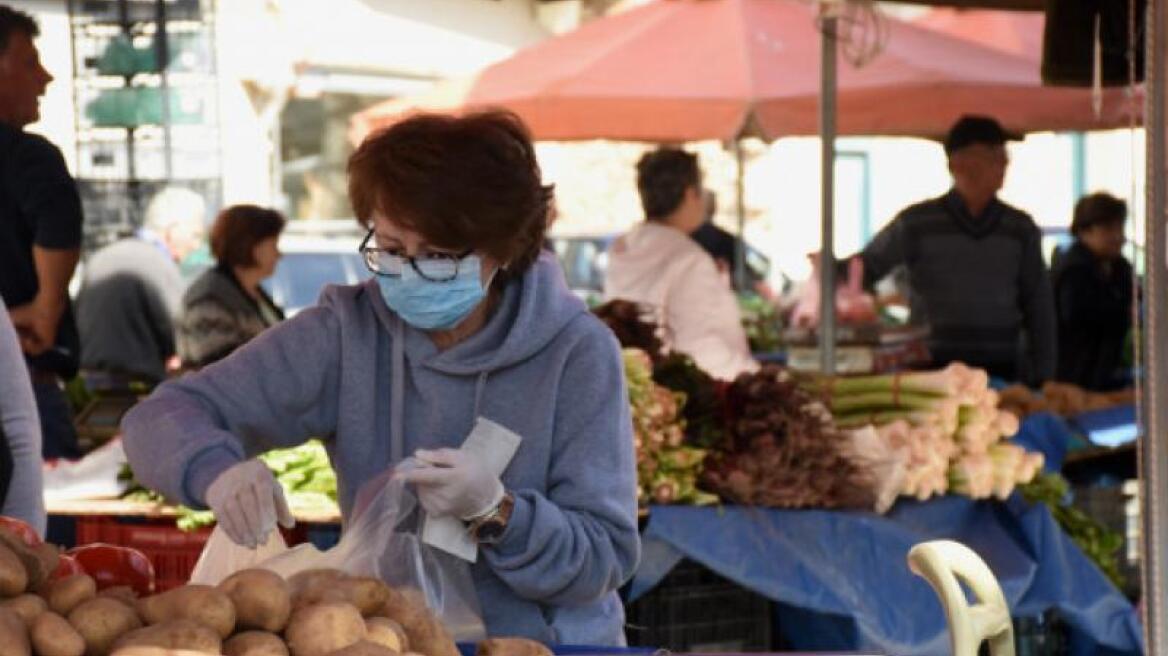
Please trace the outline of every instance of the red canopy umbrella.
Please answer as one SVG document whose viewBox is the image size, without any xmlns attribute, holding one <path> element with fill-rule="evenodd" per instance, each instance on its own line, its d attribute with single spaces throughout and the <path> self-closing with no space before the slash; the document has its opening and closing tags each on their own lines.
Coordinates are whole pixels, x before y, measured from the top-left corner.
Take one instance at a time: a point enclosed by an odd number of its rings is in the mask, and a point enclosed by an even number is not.
<svg viewBox="0 0 1168 656">
<path fill-rule="evenodd" d="M 1002 11 L 992 10 L 964 10 L 949 8 L 933 8 L 912 23 L 991 48 L 1025 58 L 1037 65 L 1042 57 L 1045 16 L 1039 12 Z"/>
<path fill-rule="evenodd" d="M 455 111 L 500 105 L 516 111 L 529 125 L 537 139 L 564 140 L 600 138 L 662 142 L 757 136 L 767 140 L 789 135 L 813 135 L 818 133 L 819 47 L 816 4 L 798 0 L 658 0 L 590 23 L 573 32 L 536 44 L 470 78 L 446 84 L 420 96 L 390 101 L 354 116 L 354 137 L 416 110 Z M 1124 124 L 1123 102 L 1106 102 L 1103 117 L 1094 117 L 1087 90 L 1043 87 L 1034 61 L 916 25 L 889 19 L 885 49 L 873 61 L 859 68 L 844 62 L 838 72 L 838 130 L 840 134 L 940 135 L 964 112 L 994 115 L 1013 131 L 1096 129 Z"/>
</svg>

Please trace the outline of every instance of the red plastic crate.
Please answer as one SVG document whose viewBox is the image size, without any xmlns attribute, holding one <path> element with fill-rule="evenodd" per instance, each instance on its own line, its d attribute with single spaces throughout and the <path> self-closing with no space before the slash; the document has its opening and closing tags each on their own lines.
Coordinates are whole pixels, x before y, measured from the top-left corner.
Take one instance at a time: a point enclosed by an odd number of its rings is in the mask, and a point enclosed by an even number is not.
<svg viewBox="0 0 1168 656">
<path fill-rule="evenodd" d="M 160 592 L 186 584 L 211 533 L 211 528 L 205 528 L 190 532 L 181 531 L 176 527 L 173 519 L 151 519 L 111 516 L 78 516 L 75 523 L 75 541 L 77 545 L 101 542 L 129 547 L 139 550 L 151 560 L 155 571 L 155 591 Z M 286 542 L 290 545 L 305 542 L 305 529 L 299 524 L 291 530 L 282 530 Z"/>
</svg>

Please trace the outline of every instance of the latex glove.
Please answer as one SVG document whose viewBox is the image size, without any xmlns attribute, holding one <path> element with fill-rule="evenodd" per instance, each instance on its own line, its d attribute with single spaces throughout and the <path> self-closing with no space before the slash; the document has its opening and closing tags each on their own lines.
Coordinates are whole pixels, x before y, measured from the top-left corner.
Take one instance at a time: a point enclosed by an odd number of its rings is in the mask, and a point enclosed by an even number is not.
<svg viewBox="0 0 1168 656">
<path fill-rule="evenodd" d="M 283 489 L 267 466 L 257 459 L 251 459 L 233 466 L 221 473 L 206 490 L 206 502 L 229 537 L 237 544 L 254 549 L 266 542 L 269 535 L 279 525 L 289 528 L 295 524 L 284 496 Z"/>
<path fill-rule="evenodd" d="M 470 454 L 454 449 L 418 450 L 414 454 L 418 460 L 429 465 L 405 471 L 398 475 L 403 480 L 416 485 L 419 502 L 430 516 L 450 516 L 466 521 L 482 516 L 497 506 L 503 500 L 504 488 L 499 478 L 490 473 L 485 466 Z"/>
</svg>

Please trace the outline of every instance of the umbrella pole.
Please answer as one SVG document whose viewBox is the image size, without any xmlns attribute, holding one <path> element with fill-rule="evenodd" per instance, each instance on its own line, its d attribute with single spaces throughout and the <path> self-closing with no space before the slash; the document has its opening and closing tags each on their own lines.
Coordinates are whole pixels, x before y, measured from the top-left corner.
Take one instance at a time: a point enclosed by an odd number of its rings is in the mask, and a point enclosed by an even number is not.
<svg viewBox="0 0 1168 656">
<path fill-rule="evenodd" d="M 1165 560 L 1168 547 L 1168 386 L 1168 303 L 1165 296 L 1168 291 L 1168 188 L 1168 130 L 1164 127 L 1168 116 L 1168 29 L 1168 0 L 1153 0 L 1147 4 L 1146 59 L 1147 64 L 1145 109 L 1147 178 L 1146 188 L 1145 311 L 1146 320 L 1143 338 L 1145 375 L 1141 396 L 1143 435 L 1140 441 L 1139 475 L 1141 484 L 1143 609 L 1147 654 L 1168 654 L 1168 630 L 1164 615 L 1168 610 L 1168 573 Z"/>
<path fill-rule="evenodd" d="M 734 275 L 737 289 L 742 292 L 747 291 L 747 279 L 745 265 L 745 251 L 746 247 L 745 234 L 746 209 L 745 205 L 744 182 L 745 171 L 744 162 L 744 155 L 741 138 L 734 140 L 733 147 L 736 163 L 736 181 L 735 192 L 736 196 L 737 230 L 739 242 L 735 247 Z"/>
<path fill-rule="evenodd" d="M 820 312 L 819 335 L 820 368 L 823 375 L 833 375 L 835 370 L 835 318 L 834 197 L 834 174 L 836 119 L 836 58 L 837 48 L 835 8 L 829 4 L 821 4 L 821 79 L 820 100 L 821 176 L 821 248 L 819 261 L 820 277 Z"/>
</svg>

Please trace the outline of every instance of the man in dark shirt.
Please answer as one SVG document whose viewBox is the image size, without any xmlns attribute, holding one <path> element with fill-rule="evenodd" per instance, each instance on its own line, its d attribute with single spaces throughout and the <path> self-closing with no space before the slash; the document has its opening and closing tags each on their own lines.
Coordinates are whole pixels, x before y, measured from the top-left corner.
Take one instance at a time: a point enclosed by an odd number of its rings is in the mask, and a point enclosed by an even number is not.
<svg viewBox="0 0 1168 656">
<path fill-rule="evenodd" d="M 1040 231 L 1027 214 L 1000 201 L 996 195 L 1003 183 L 1008 160 L 1005 142 L 1019 138 L 1009 134 L 991 117 L 964 116 L 952 127 L 944 143 L 954 187 L 945 195 L 904 209 L 863 251 L 866 287 L 870 287 L 900 266 L 907 268 L 912 322 L 931 327 L 930 348 L 937 366 L 960 360 L 1002 378 L 1037 383 L 1054 377 L 1056 334 L 1053 294 L 1041 254 Z"/>
<path fill-rule="evenodd" d="M 67 287 L 78 260 L 82 230 L 80 197 L 59 150 L 43 137 L 25 132 L 23 128 L 39 119 L 39 101 L 52 77 L 42 65 L 32 39 L 40 33 L 34 20 L 26 14 L 0 4 L 0 295 L 8 306 L 30 368 L 43 432 L 43 452 L 46 457 L 79 456 L 69 407 L 61 383 L 76 373 L 80 342 L 73 321 Z"/>
</svg>

